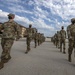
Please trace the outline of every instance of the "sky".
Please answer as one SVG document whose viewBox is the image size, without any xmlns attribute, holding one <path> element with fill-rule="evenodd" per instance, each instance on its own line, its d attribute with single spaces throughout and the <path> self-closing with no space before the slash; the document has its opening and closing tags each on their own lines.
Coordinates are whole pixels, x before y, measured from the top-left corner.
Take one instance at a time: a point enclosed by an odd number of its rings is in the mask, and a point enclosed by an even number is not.
<svg viewBox="0 0 75 75">
<path fill-rule="evenodd" d="M 70 23 L 71 25 L 71 18 L 75 18 L 75 0 L 0 0 L 0 22 L 3 22 L 1 23 L 8 21 L 7 15 L 10 13 L 11 13 L 15 14 L 15 18 L 14 20 L 18 23 L 26 27 L 28 27 L 30 23 L 31 24 L 33 25 L 31 26 L 38 29 L 38 32 L 43 33 L 45 34 L 43 35 L 50 37 L 54 35 L 57 31 L 61 30 L 61 26 L 64 26 L 65 31 L 67 27 Z"/>
</svg>

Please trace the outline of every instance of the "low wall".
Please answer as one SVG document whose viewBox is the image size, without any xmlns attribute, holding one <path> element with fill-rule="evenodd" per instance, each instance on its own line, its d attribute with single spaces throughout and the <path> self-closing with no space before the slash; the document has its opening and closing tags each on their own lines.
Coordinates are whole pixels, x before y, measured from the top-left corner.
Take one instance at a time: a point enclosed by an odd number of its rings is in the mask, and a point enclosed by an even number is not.
<svg viewBox="0 0 75 75">
<path fill-rule="evenodd" d="M 51 42 L 51 38 L 46 38 L 45 41 L 47 42 Z M 66 42 L 68 42 L 68 39 L 66 39 Z"/>
</svg>

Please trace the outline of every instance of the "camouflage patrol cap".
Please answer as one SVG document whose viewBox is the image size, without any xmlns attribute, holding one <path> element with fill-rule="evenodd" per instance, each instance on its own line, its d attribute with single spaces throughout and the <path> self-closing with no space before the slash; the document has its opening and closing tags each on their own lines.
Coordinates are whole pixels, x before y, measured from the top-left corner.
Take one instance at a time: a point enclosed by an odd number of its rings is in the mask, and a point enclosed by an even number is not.
<svg viewBox="0 0 75 75">
<path fill-rule="evenodd" d="M 58 30 L 57 33 L 59 32 Z"/>
<path fill-rule="evenodd" d="M 29 27 L 32 27 L 32 24 L 29 24 Z"/>
<path fill-rule="evenodd" d="M 15 15 L 11 13 L 10 13 L 7 15 L 13 18 L 15 17 Z"/>
<path fill-rule="evenodd" d="M 71 22 L 74 22 L 75 24 L 75 18 L 73 18 L 72 17 Z"/>
<path fill-rule="evenodd" d="M 29 24 L 29 26 L 32 26 L 32 24 Z"/>
<path fill-rule="evenodd" d="M 64 26 L 60 27 L 63 28 L 64 28 Z"/>
<path fill-rule="evenodd" d="M 1 25 L 3 23 L 1 22 L 0 22 Z"/>
</svg>

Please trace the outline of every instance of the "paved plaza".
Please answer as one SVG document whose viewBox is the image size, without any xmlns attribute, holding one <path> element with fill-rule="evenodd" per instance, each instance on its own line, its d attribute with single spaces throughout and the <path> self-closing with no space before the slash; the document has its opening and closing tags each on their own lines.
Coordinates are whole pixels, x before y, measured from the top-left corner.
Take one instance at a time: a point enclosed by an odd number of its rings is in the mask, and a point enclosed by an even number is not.
<svg viewBox="0 0 75 75">
<path fill-rule="evenodd" d="M 31 42 L 31 51 L 27 54 L 25 54 L 26 48 L 26 43 L 24 39 L 22 39 L 18 41 L 15 41 L 13 46 L 11 52 L 12 59 L 7 63 L 5 64 L 3 69 L 0 70 L 0 75 L 75 75 L 75 63 L 74 52 L 72 55 L 72 62 L 68 62 L 67 57 L 68 59 L 68 53 L 67 55 L 68 50 L 67 52 L 68 47 L 68 43 L 66 43 L 66 54 L 61 53 L 60 50 L 55 47 L 52 42 L 45 42 L 41 45 L 36 48 L 34 48 L 34 42 Z M 0 44 L 0 54 L 1 56 L 2 49 Z"/>
</svg>

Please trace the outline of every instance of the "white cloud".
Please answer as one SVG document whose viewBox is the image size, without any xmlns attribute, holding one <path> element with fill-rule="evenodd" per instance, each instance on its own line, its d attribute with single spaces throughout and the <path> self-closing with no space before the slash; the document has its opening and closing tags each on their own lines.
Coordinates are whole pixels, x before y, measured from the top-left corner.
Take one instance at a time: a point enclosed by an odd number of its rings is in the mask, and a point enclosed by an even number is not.
<svg viewBox="0 0 75 75">
<path fill-rule="evenodd" d="M 33 14 L 31 11 L 25 10 L 24 11 L 23 7 L 8 7 L 12 12 L 17 13 L 22 13 Z M 17 9 L 17 10 L 16 11 L 16 9 Z"/>
<path fill-rule="evenodd" d="M 24 17 L 17 15 L 16 16 L 15 20 L 22 23 L 22 24 L 25 23 L 23 24 L 27 23 L 26 24 L 32 23 L 34 27 L 41 28 L 45 28 L 51 31 L 54 31 L 55 33 L 55 29 L 54 27 L 58 28 L 56 30 L 61 28 L 61 27 L 63 24 L 66 28 L 69 23 L 70 25 L 70 19 L 74 17 L 75 17 L 75 0 L 31 0 L 27 1 L 28 5 L 32 6 L 33 4 L 34 8 L 33 11 L 25 10 L 26 9 L 25 7 L 21 5 L 21 3 L 25 4 L 26 0 L 22 1 L 23 0 L 5 0 L 4 4 L 5 3 L 6 3 L 10 6 L 12 7 L 8 7 L 9 10 L 14 13 L 21 13 L 19 14 L 25 13 L 30 14 L 35 16 L 32 17 L 32 21 L 30 20 L 29 19 L 29 18 L 24 16 Z M 3 12 L 5 11 L 0 10 L 0 17 L 4 17 L 6 18 L 2 18 L 4 19 L 0 21 L 3 21 L 4 20 L 4 22 L 7 17 L 8 12 Z M 48 9 L 49 11 L 42 9 L 41 6 L 42 6 Z M 53 24 L 48 24 L 44 21 L 46 20 L 50 23 L 52 22 Z M 41 31 L 40 29 L 41 32 L 45 31 L 43 30 Z M 47 32 L 44 32 L 45 33 L 47 34 Z M 16 4 L 16 5 L 14 4 L 15 2 Z M 50 33 L 51 35 L 53 34 L 51 33 Z M 50 14 L 51 12 L 51 16 Z M 59 17 L 56 17 L 57 16 Z M 52 18 L 49 18 L 50 17 Z M 63 21 L 60 21 L 61 20 Z"/>
<path fill-rule="evenodd" d="M 51 26 L 51 25 L 48 25 L 44 22 L 44 20 L 42 20 L 40 17 L 39 19 L 34 18 L 34 21 L 31 21 L 29 19 L 25 17 L 21 17 L 21 16 L 15 15 L 15 21 L 19 22 L 19 23 L 22 23 L 22 26 L 23 24 L 26 26 L 26 24 L 29 25 L 31 23 L 33 25 L 33 27 L 35 27 L 39 29 L 39 31 L 41 31 L 42 33 L 45 33 L 45 31 L 43 32 L 43 29 L 48 29 L 48 30 L 53 31 L 54 30 L 54 27 Z M 0 17 L 2 17 L 2 18 L 7 18 L 7 16 L 9 13 L 8 12 L 4 12 L 4 11 L 0 10 L 0 12 L 1 14 L 0 14 Z M 1 22 L 4 22 L 7 21 L 6 19 L 5 20 L 3 19 L 4 21 Z M 2 20 L 0 19 L 0 20 Z M 40 28 L 40 29 L 39 28 Z M 41 29 L 42 29 L 42 30 Z M 46 35 L 46 34 L 45 34 Z"/>
<path fill-rule="evenodd" d="M 26 24 L 32 23 L 33 22 L 28 19 L 29 18 L 18 16 L 19 15 L 15 15 L 15 21 L 21 22 L 22 24 L 22 22 Z M 0 10 L 0 16 L 1 18 L 0 17 L 0 21 L 5 22 L 5 20 L 4 21 L 2 20 L 1 19 L 6 18 L 5 19 L 6 19 L 8 14 L 10 13 L 6 12 L 5 12 L 1 10 Z"/>
<path fill-rule="evenodd" d="M 29 5 L 33 5 L 34 3 L 34 2 L 30 0 L 28 3 Z"/>
<path fill-rule="evenodd" d="M 45 21 L 40 18 L 36 19 L 35 17 L 33 23 L 35 26 L 35 27 L 40 28 L 48 29 L 49 30 L 53 31 L 54 29 L 55 28 L 50 25 L 48 25 L 44 22 Z"/>
<path fill-rule="evenodd" d="M 8 13 L 9 12 L 3 12 L 1 9 L 0 12 L 0 17 L 7 17 Z"/>
<path fill-rule="evenodd" d="M 12 2 L 10 3 L 15 2 L 21 2 L 21 0 L 6 0 L 6 2 Z"/>
</svg>

